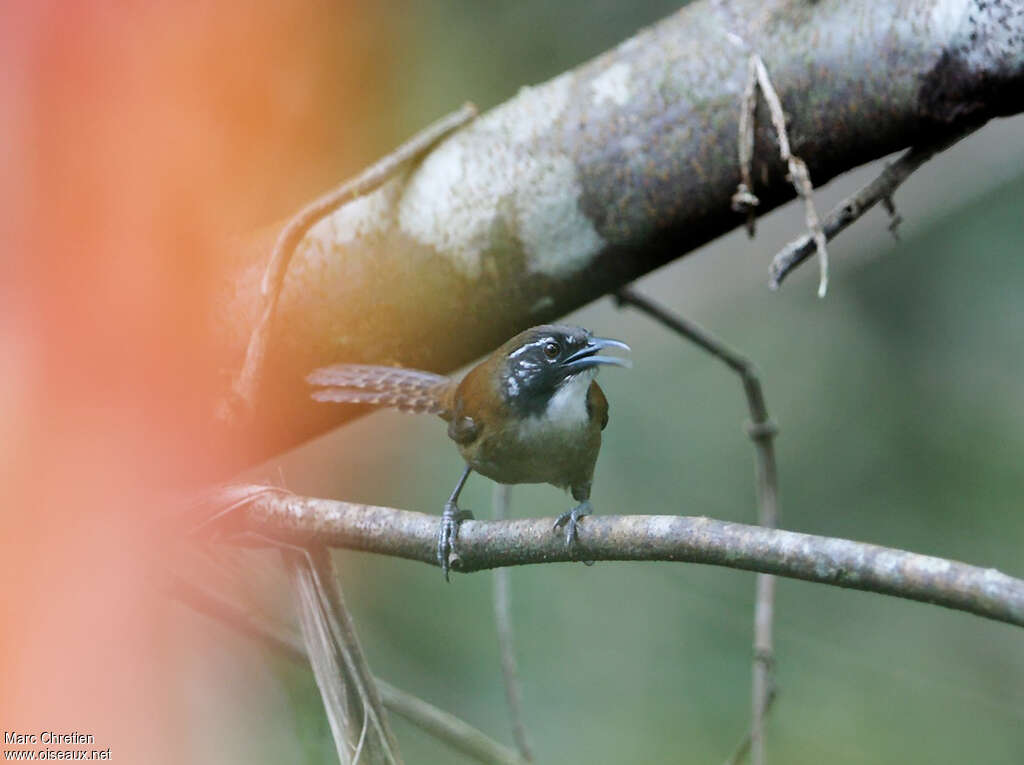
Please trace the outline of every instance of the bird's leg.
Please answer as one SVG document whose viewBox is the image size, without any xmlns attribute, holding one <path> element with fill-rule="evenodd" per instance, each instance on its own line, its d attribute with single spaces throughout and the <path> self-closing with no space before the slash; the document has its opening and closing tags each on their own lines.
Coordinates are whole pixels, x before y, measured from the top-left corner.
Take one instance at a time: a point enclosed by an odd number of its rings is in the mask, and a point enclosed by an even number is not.
<svg viewBox="0 0 1024 765">
<path fill-rule="evenodd" d="M 590 485 L 588 484 L 582 487 L 572 487 L 573 498 L 581 503 L 560 515 L 556 520 L 553 529 L 558 530 L 562 525 L 566 525 L 566 547 L 572 551 L 578 535 L 577 529 L 580 522 L 584 516 L 592 513 L 592 507 L 589 501 Z"/>
<path fill-rule="evenodd" d="M 460 510 L 457 505 L 458 498 L 473 468 L 467 465 L 445 505 L 441 520 L 441 526 L 438 539 L 438 560 L 447 582 L 449 578 L 449 559 L 455 552 L 455 546 L 459 525 L 461 521 L 474 518 L 472 512 Z"/>
</svg>

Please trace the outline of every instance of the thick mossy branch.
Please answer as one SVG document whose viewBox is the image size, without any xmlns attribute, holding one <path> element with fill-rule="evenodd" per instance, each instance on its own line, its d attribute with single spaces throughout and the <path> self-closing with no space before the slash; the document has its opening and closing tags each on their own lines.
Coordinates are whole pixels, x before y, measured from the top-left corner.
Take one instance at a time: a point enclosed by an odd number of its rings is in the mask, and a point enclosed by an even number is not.
<svg viewBox="0 0 1024 765">
<path fill-rule="evenodd" d="M 1010 3 L 973 0 L 910 0 L 847 3 L 735 0 L 729 3 L 695 2 L 601 56 L 538 86 L 527 88 L 439 143 L 416 165 L 313 225 L 297 243 L 266 344 L 265 376 L 254 396 L 251 421 L 234 428 L 214 419 L 217 401 L 209 402 L 211 434 L 198 434 L 199 441 L 224 443 L 227 464 L 210 465 L 219 475 L 279 452 L 358 413 L 311 403 L 302 378 L 309 370 L 335 362 L 384 363 L 447 372 L 481 355 L 526 326 L 547 321 L 611 291 L 745 222 L 730 204 L 741 175 L 735 147 L 750 54 L 762 55 L 785 114 L 791 152 L 803 159 L 817 185 L 854 167 L 965 125 L 1024 110 L 1024 17 Z M 237 374 L 265 303 L 259 286 L 273 241 L 229 252 L 216 267 L 224 291 L 211 297 L 212 330 L 227 385 Z M 766 107 L 757 108 L 749 174 L 764 213 L 794 196 Z"/>
</svg>

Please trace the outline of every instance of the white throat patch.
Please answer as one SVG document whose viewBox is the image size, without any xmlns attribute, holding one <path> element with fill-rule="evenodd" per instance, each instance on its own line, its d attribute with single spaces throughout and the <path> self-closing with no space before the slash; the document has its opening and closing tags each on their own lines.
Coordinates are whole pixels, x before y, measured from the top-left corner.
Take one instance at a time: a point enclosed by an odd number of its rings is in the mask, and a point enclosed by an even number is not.
<svg viewBox="0 0 1024 765">
<path fill-rule="evenodd" d="M 576 375 L 563 384 L 550 399 L 542 417 L 551 426 L 559 428 L 571 428 L 585 426 L 589 420 L 587 409 L 587 397 L 589 388 L 597 373 L 597 368 L 590 368 Z"/>
</svg>

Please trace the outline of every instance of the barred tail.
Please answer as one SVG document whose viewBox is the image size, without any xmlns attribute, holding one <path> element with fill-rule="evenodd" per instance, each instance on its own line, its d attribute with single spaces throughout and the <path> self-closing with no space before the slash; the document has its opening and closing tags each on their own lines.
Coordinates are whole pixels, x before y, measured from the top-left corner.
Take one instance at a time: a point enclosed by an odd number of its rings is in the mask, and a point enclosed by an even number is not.
<svg viewBox="0 0 1024 765">
<path fill-rule="evenodd" d="M 423 371 L 382 366 L 340 364 L 315 370 L 305 378 L 310 384 L 322 387 L 311 394 L 316 401 L 364 404 L 380 407 L 392 407 L 404 412 L 436 414 L 444 417 L 448 413 L 451 382 L 447 377 Z"/>
</svg>

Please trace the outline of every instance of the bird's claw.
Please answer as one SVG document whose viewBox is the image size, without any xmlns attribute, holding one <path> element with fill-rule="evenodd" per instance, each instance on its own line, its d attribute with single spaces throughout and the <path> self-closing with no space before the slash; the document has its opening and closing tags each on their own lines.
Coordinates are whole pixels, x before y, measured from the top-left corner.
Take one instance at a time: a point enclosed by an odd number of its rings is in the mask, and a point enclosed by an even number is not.
<svg viewBox="0 0 1024 765">
<path fill-rule="evenodd" d="M 461 510 L 453 503 L 446 503 L 441 519 L 441 526 L 439 531 L 437 557 L 446 581 L 449 581 L 450 563 L 452 559 L 458 560 L 455 548 L 459 526 L 463 520 L 473 519 L 473 512 Z"/>
<path fill-rule="evenodd" d="M 564 525 L 566 526 L 566 547 L 571 553 L 574 549 L 578 537 L 578 526 L 583 517 L 591 513 L 592 509 L 589 501 L 585 501 L 558 516 L 553 526 L 553 530 L 557 530 Z"/>
</svg>

